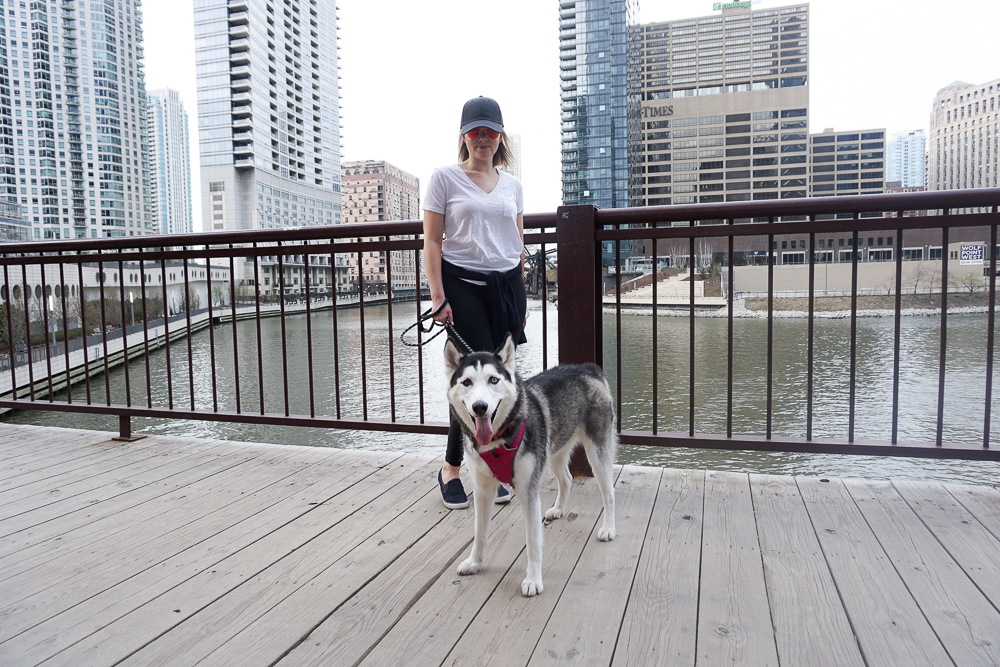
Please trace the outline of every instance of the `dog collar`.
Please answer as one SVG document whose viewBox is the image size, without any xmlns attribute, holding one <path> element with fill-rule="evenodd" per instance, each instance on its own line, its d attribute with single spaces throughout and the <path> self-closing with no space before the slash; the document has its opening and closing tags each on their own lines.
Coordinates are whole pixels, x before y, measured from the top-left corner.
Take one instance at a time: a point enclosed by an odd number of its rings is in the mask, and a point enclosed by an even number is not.
<svg viewBox="0 0 1000 667">
<path fill-rule="evenodd" d="M 527 421 L 526 416 L 516 435 L 509 444 L 502 444 L 490 450 L 478 452 L 480 457 L 488 466 L 496 479 L 505 484 L 513 485 L 513 462 L 522 441 Z"/>
</svg>

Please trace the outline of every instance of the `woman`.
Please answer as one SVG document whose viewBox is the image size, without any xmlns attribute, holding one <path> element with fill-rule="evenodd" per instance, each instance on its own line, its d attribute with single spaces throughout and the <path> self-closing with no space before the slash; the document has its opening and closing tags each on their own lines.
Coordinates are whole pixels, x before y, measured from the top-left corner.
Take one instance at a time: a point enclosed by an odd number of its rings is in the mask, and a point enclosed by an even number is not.
<svg viewBox="0 0 1000 667">
<path fill-rule="evenodd" d="M 522 329 L 526 310 L 526 299 L 523 278 L 523 196 L 520 181 L 497 167 L 508 167 L 513 159 L 498 103 L 489 98 L 477 97 L 464 104 L 460 126 L 459 163 L 434 170 L 424 200 L 424 262 L 434 310 L 442 309 L 435 319 L 442 322 L 449 319 L 461 337 L 476 351 L 493 351 L 499 348 L 509 331 L 518 343 L 525 341 Z M 451 509 L 462 509 L 470 504 L 458 474 L 463 458 L 462 431 L 457 421 L 451 421 L 445 461 L 438 478 L 445 506 Z M 500 486 L 496 502 L 508 502 L 509 492 Z"/>
</svg>

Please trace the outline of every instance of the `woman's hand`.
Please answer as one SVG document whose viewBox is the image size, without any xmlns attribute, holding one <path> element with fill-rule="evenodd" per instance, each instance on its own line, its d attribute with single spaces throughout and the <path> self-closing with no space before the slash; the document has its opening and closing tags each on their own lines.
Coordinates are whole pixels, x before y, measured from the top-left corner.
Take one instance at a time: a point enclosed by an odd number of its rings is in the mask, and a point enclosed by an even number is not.
<svg viewBox="0 0 1000 667">
<path fill-rule="evenodd" d="M 444 306 L 438 314 L 433 317 L 435 321 L 443 323 L 448 319 L 454 325 L 454 318 L 450 304 L 446 303 L 445 297 L 443 296 L 433 298 L 432 303 L 432 312 L 436 312 L 444 303 Z"/>
</svg>

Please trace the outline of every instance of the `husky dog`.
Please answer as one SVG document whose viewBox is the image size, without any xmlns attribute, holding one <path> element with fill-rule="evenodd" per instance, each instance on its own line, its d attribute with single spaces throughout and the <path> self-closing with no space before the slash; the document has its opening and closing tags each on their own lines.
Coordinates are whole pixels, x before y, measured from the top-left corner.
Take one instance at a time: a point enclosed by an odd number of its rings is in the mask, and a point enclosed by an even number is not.
<svg viewBox="0 0 1000 667">
<path fill-rule="evenodd" d="M 514 344 L 510 335 L 497 353 L 479 352 L 464 355 L 449 339 L 445 347 L 445 363 L 450 382 L 448 394 L 451 413 L 463 427 L 466 456 L 474 487 L 475 535 L 470 556 L 457 567 L 460 575 L 473 575 L 482 568 L 491 510 L 499 481 L 511 483 L 521 501 L 525 517 L 527 553 L 527 574 L 520 588 L 526 598 L 544 592 L 541 571 L 543 531 L 540 490 L 542 474 L 548 462 L 556 478 L 559 490 L 554 505 L 543 514 L 547 521 L 563 517 L 572 483 L 568 459 L 577 445 L 583 445 L 603 498 L 604 512 L 598 538 L 605 542 L 615 538 L 615 506 L 612 471 L 616 445 L 612 396 L 601 368 L 593 364 L 557 366 L 523 382 L 515 373 Z"/>
</svg>

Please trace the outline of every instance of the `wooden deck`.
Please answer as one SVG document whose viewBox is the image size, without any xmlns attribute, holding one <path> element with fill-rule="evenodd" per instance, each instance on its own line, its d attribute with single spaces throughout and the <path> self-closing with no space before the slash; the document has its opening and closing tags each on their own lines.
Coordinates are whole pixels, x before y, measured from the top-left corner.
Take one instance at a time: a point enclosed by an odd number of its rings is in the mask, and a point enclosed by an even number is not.
<svg viewBox="0 0 1000 667">
<path fill-rule="evenodd" d="M 333 665 L 677 665 L 900 666 L 1000 665 L 1000 489 L 907 482 L 861 482 L 623 466 L 616 481 L 618 539 L 608 544 L 596 539 L 601 500 L 593 480 L 576 480 L 568 517 L 545 527 L 544 594 L 522 599 L 519 584 L 524 575 L 524 533 L 518 500 L 496 510 L 486 568 L 475 577 L 459 577 L 454 569 L 472 542 L 472 511 L 446 511 L 440 502 L 434 475 L 440 462 L 423 457 L 154 436 L 129 444 L 110 441 L 111 433 L 0 425 L 0 665 Z M 553 480 L 545 499 L 555 498 Z"/>
</svg>

